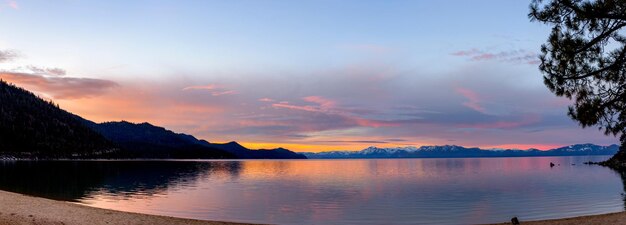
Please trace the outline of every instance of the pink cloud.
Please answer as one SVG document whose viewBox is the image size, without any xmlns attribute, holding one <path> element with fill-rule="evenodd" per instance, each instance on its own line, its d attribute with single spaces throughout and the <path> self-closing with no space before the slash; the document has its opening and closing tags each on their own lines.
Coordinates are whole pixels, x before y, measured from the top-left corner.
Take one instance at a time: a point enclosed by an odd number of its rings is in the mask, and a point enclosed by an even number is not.
<svg viewBox="0 0 626 225">
<path fill-rule="evenodd" d="M 184 91 L 191 91 L 195 90 L 208 91 L 211 95 L 212 96 L 217 96 L 230 95 L 237 94 L 237 92 L 233 90 L 228 90 L 219 86 L 215 84 L 207 84 L 209 85 L 193 86 L 189 86 L 182 89 Z"/>
<path fill-rule="evenodd" d="M 258 100 L 258 101 L 263 102 L 273 102 L 276 100 L 269 98 L 261 98 L 259 99 Z"/>
<path fill-rule="evenodd" d="M 335 101 L 324 98 L 320 96 L 309 96 L 302 98 L 304 101 L 314 103 L 318 105 L 303 105 L 305 106 L 292 105 L 287 102 L 281 102 L 272 104 L 273 107 L 278 108 L 282 108 L 295 110 L 299 110 L 311 112 L 332 112 L 336 105 Z"/>
<path fill-rule="evenodd" d="M 271 105 L 273 106 L 271 107 L 288 109 L 305 111 L 312 112 L 320 112 L 322 111 L 319 107 L 311 106 L 308 105 L 304 106 L 290 105 L 289 103 L 285 102 L 281 102 L 279 103 L 275 103 Z"/>
<path fill-rule="evenodd" d="M 327 109 L 334 108 L 336 104 L 336 102 L 332 100 L 327 99 L 320 96 L 307 96 L 309 97 L 304 97 L 303 100 L 305 100 L 305 101 L 319 104 L 321 109 Z"/>
<path fill-rule="evenodd" d="M 15 0 L 8 0 L 7 3 L 8 6 L 12 8 L 17 10 L 18 8 L 19 10 L 19 6 Z"/>
<path fill-rule="evenodd" d="M 192 90 L 213 90 L 217 88 L 217 85 L 211 84 L 207 84 L 209 85 L 197 86 L 189 86 L 182 89 L 183 91 Z"/>
<path fill-rule="evenodd" d="M 216 91 L 211 93 L 212 96 L 217 96 L 228 95 L 237 94 L 237 92 L 233 90 L 227 90 L 225 91 Z"/>
<path fill-rule="evenodd" d="M 479 61 L 482 60 L 488 60 L 495 59 L 496 57 L 496 55 L 491 53 L 482 53 L 484 54 L 479 54 L 471 57 L 471 60 Z"/>
<path fill-rule="evenodd" d="M 348 110 L 337 107 L 337 102 L 320 96 L 308 96 L 301 99 L 307 102 L 314 103 L 317 105 L 293 105 L 286 102 L 274 103 L 271 107 L 285 109 L 302 111 L 316 113 L 321 113 L 326 115 L 335 117 L 337 120 L 341 120 L 341 123 L 352 126 L 371 127 L 383 127 L 398 126 L 402 124 L 400 122 L 377 120 L 364 118 L 352 113 Z"/>
<path fill-rule="evenodd" d="M 477 49 L 473 48 L 474 49 L 458 51 L 451 54 L 453 55 L 458 56 L 468 56 L 478 54 L 481 52 Z"/>
<path fill-rule="evenodd" d="M 381 127 L 393 127 L 402 125 L 402 123 L 400 122 L 389 121 L 375 120 L 360 118 L 353 118 L 356 123 L 360 126 L 367 127 L 372 127 L 376 128 Z"/>
<path fill-rule="evenodd" d="M 463 103 L 463 105 L 467 107 L 482 113 L 486 113 L 486 109 L 480 105 L 481 99 L 479 95 L 475 92 L 469 89 L 463 88 L 458 86 L 455 90 L 463 96 L 469 100 Z"/>
</svg>

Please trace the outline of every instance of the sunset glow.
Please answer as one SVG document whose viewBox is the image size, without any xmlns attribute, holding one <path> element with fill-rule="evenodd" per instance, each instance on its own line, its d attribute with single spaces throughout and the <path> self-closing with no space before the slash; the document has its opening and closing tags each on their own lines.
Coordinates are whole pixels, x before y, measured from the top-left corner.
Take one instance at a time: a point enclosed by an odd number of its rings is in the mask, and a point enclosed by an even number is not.
<svg viewBox="0 0 626 225">
<path fill-rule="evenodd" d="M 172 1 L 157 1 L 149 5 L 141 2 L 107 1 L 86 3 L 82 1 L 12 1 L 0 1 L 0 27 L 11 31 L 0 36 L 0 79 L 13 83 L 59 104 L 63 109 L 97 122 L 113 121 L 148 122 L 179 133 L 187 133 L 210 142 L 237 141 L 247 147 L 256 149 L 281 147 L 297 151 L 359 150 L 370 146 L 387 147 L 434 145 L 456 145 L 486 148 L 545 149 L 578 143 L 617 144 L 616 137 L 605 136 L 595 128 L 582 129 L 566 115 L 569 100 L 556 97 L 545 88 L 538 67 L 539 47 L 545 40 L 550 29 L 527 22 L 528 2 L 493 1 L 481 2 L 460 1 L 452 5 L 437 1 L 371 1 L 362 5 L 360 1 L 319 2 L 261 1 L 242 4 L 238 1 L 193 1 L 182 4 Z M 481 24 L 470 28 L 465 24 Z M 471 3 L 473 11 L 466 10 Z"/>
</svg>

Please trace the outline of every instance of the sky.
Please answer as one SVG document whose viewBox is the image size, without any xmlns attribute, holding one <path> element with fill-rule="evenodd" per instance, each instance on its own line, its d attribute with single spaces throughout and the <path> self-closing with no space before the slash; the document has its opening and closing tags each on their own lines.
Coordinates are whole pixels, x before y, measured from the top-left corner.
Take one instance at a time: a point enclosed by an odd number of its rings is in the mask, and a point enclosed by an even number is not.
<svg viewBox="0 0 626 225">
<path fill-rule="evenodd" d="M 530 22 L 527 16 L 530 1 L 511 0 L 441 1 L 367 1 L 363 0 L 241 1 L 170 1 L 0 0 L 0 78 L 27 89 L 73 113 L 97 122 L 114 121 L 147 122 L 213 142 L 237 141 L 250 148 L 284 147 L 298 151 L 359 150 L 369 146 L 386 147 L 436 145 L 457 145 L 488 148 L 546 149 L 580 143 L 615 144 L 618 138 L 605 135 L 595 127 L 583 129 L 566 115 L 570 100 L 554 96 L 543 84 L 537 58 L 541 44 L 547 39 L 550 28 L 542 24 Z"/>
</svg>

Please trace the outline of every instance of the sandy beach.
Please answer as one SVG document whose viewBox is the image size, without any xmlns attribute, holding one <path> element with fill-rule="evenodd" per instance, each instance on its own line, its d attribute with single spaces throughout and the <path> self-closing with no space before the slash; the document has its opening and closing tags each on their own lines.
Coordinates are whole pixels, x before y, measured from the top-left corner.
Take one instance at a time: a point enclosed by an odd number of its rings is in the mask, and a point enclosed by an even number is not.
<svg viewBox="0 0 626 225">
<path fill-rule="evenodd" d="M 104 224 L 109 225 L 149 224 L 154 225 L 234 225 L 242 223 L 237 223 L 213 221 L 207 221 L 141 214 L 95 208 L 66 202 L 52 200 L 24 195 L 10 192 L 0 191 L 0 225 L 19 225 L 32 224 L 45 225 L 49 224 L 60 225 L 81 225 L 85 224 L 96 225 Z M 538 225 L 585 225 L 608 224 L 626 224 L 626 212 L 551 220 L 535 221 L 521 221 L 521 224 Z M 501 224 L 511 224 L 509 223 L 498 223 Z M 505 221 L 509 219 L 502 218 Z"/>
<path fill-rule="evenodd" d="M 626 212 L 617 212 L 619 213 L 614 213 L 598 215 L 586 216 L 570 218 L 558 219 L 551 220 L 531 221 L 520 221 L 520 224 L 537 225 L 595 225 L 622 224 L 626 224 Z M 502 225 L 507 224 L 512 224 L 509 222 L 507 223 L 498 223 Z"/>
<path fill-rule="evenodd" d="M 45 225 L 49 224 L 58 225 L 98 225 L 102 224 L 111 225 L 137 225 L 141 224 L 164 225 L 234 225 L 241 223 L 218 222 L 214 221 L 206 221 L 159 216 L 124 212 L 95 208 L 66 202 L 58 201 L 35 197 L 27 196 L 10 192 L 0 191 L 0 225 L 23 225 L 30 224 Z"/>
</svg>

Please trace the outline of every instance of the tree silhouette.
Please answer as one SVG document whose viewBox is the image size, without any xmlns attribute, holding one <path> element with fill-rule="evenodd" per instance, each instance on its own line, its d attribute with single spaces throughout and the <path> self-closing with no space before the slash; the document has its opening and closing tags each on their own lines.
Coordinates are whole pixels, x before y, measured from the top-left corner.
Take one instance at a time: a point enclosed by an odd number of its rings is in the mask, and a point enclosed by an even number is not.
<svg viewBox="0 0 626 225">
<path fill-rule="evenodd" d="M 608 135 L 620 136 L 621 145 L 620 151 L 605 164 L 620 167 L 626 167 L 626 37 L 624 32 L 626 25 L 626 0 L 532 0 L 529 16 L 532 21 L 538 21 L 553 27 L 547 42 L 541 46 L 541 63 L 539 67 L 544 76 L 544 83 L 550 90 L 558 96 L 564 96 L 575 101 L 569 108 L 569 116 L 578 122 L 582 127 L 597 126 Z"/>
</svg>

